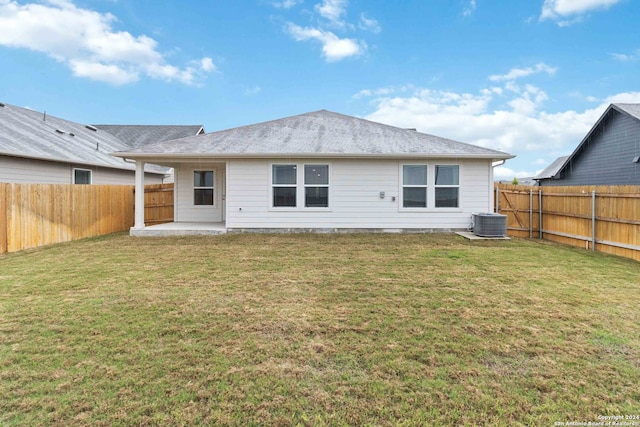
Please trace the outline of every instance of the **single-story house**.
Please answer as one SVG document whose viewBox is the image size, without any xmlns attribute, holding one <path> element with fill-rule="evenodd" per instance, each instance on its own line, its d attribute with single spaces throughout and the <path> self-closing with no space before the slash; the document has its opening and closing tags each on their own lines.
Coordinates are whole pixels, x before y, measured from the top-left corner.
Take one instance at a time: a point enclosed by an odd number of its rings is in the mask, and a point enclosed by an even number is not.
<svg viewBox="0 0 640 427">
<path fill-rule="evenodd" d="M 104 125 L 104 129 L 59 118 L 49 114 L 15 106 L 0 102 L 0 182 L 21 183 L 84 184 L 132 185 L 135 181 L 135 165 L 111 154 L 115 151 L 129 150 L 145 143 L 161 141 L 191 135 L 203 132 L 202 126 L 141 126 L 128 133 L 123 128 L 131 129 L 133 126 L 119 126 L 115 128 Z M 170 168 L 149 164 L 145 168 L 145 181 L 149 184 L 162 183 L 166 176 L 170 176 Z M 119 130 L 123 135 L 117 135 L 115 130 Z"/>
<path fill-rule="evenodd" d="M 174 223 L 206 224 L 219 223 L 225 231 L 305 230 L 326 231 L 350 230 L 415 231 L 465 229 L 470 225 L 472 213 L 493 211 L 493 166 L 515 156 L 506 153 L 328 111 L 322 110 L 291 117 L 154 144 L 113 154 L 136 163 L 136 186 L 141 189 L 145 183 L 143 169 L 147 162 L 175 168 L 174 207 Z M 131 234 L 145 235 L 143 199 L 136 198 L 136 220 Z"/>
<path fill-rule="evenodd" d="M 621 185 L 640 185 L 640 104 L 628 104 L 616 103 L 610 105 L 573 152 L 568 156 L 559 158 L 535 178 L 541 186 Z"/>
</svg>

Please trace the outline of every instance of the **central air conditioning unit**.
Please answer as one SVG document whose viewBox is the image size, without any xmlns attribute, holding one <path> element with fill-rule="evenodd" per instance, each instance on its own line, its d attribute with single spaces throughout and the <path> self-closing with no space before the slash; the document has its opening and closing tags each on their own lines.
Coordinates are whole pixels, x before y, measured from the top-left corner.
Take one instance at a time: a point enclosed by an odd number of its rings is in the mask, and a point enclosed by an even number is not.
<svg viewBox="0 0 640 427">
<path fill-rule="evenodd" d="M 507 233 L 507 216 L 505 215 L 493 213 L 479 213 L 477 214 L 473 214 L 473 233 L 482 237 L 506 237 Z"/>
</svg>

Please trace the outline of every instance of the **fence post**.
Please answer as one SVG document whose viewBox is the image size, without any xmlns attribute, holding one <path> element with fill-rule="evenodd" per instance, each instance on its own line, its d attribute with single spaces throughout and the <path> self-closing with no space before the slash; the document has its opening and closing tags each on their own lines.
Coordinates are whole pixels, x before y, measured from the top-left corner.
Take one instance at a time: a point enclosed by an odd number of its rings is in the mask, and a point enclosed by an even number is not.
<svg viewBox="0 0 640 427">
<path fill-rule="evenodd" d="M 530 189 L 529 193 L 529 237 L 531 240 L 532 236 L 532 217 L 533 209 L 532 205 L 533 199 L 533 191 L 534 190 Z"/>
<path fill-rule="evenodd" d="M 543 239 L 543 216 L 542 201 L 543 203 L 542 191 L 541 189 L 538 190 L 539 200 L 539 239 Z"/>
<path fill-rule="evenodd" d="M 495 190 L 495 213 L 499 213 L 499 186 L 496 185 Z"/>
<path fill-rule="evenodd" d="M 595 251 L 596 237 L 596 192 L 594 189 L 592 192 L 592 251 Z"/>
</svg>

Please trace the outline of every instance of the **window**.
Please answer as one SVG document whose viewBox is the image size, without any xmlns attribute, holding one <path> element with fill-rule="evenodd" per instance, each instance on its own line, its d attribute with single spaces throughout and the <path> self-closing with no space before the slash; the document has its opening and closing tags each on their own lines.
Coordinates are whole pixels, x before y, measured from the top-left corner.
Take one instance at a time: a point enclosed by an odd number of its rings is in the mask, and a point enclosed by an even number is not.
<svg viewBox="0 0 640 427">
<path fill-rule="evenodd" d="M 296 207 L 297 205 L 296 195 L 297 191 L 297 166 L 289 164 L 290 165 L 272 165 L 272 181 L 273 207 Z"/>
<path fill-rule="evenodd" d="M 92 172 L 91 170 L 81 169 L 73 169 L 73 183 L 76 184 L 91 184 L 92 182 Z"/>
<path fill-rule="evenodd" d="M 428 169 L 427 165 L 403 165 L 402 173 L 403 175 L 402 189 L 403 193 L 403 208 L 427 208 L 427 177 Z"/>
<path fill-rule="evenodd" d="M 328 173 L 329 169 L 328 165 L 304 165 L 304 172 L 305 202 L 305 207 L 328 207 L 329 178 Z"/>
<path fill-rule="evenodd" d="M 214 205 L 214 171 L 194 171 L 194 205 Z"/>
<path fill-rule="evenodd" d="M 329 205 L 329 165 L 325 164 L 309 164 L 305 165 L 289 164 L 272 164 L 272 207 L 279 208 L 327 208 Z M 299 199 L 305 203 L 297 204 Z"/>
<path fill-rule="evenodd" d="M 459 207 L 459 165 L 435 165 L 435 208 L 455 208 Z"/>
</svg>

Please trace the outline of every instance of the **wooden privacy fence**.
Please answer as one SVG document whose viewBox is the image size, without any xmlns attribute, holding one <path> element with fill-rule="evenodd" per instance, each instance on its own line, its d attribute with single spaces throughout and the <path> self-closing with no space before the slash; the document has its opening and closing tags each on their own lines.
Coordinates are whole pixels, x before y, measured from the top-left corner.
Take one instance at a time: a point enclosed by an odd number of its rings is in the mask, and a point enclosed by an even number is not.
<svg viewBox="0 0 640 427">
<path fill-rule="evenodd" d="M 500 184 L 496 184 L 496 212 L 507 215 L 507 227 L 509 235 L 519 237 L 535 237 L 627 257 L 640 261 L 640 186 L 595 186 L 573 187 L 543 187 Z"/>
<path fill-rule="evenodd" d="M 171 184 L 157 184 L 145 186 L 145 225 L 151 225 L 172 222 L 174 218 L 174 184 L 170 183 Z"/>
<path fill-rule="evenodd" d="M 134 185 L 86 185 L 20 184 L 0 183 L 0 253 L 4 253 L 129 230 L 134 225 Z M 145 186 L 145 224 L 156 224 L 173 221 L 173 184 L 161 184 Z"/>
<path fill-rule="evenodd" d="M 22 184 L 0 183 L 0 253 L 9 252 L 117 232 L 129 229 L 134 223 L 134 201 L 133 186 L 81 185 L 39 184 Z"/>
</svg>

